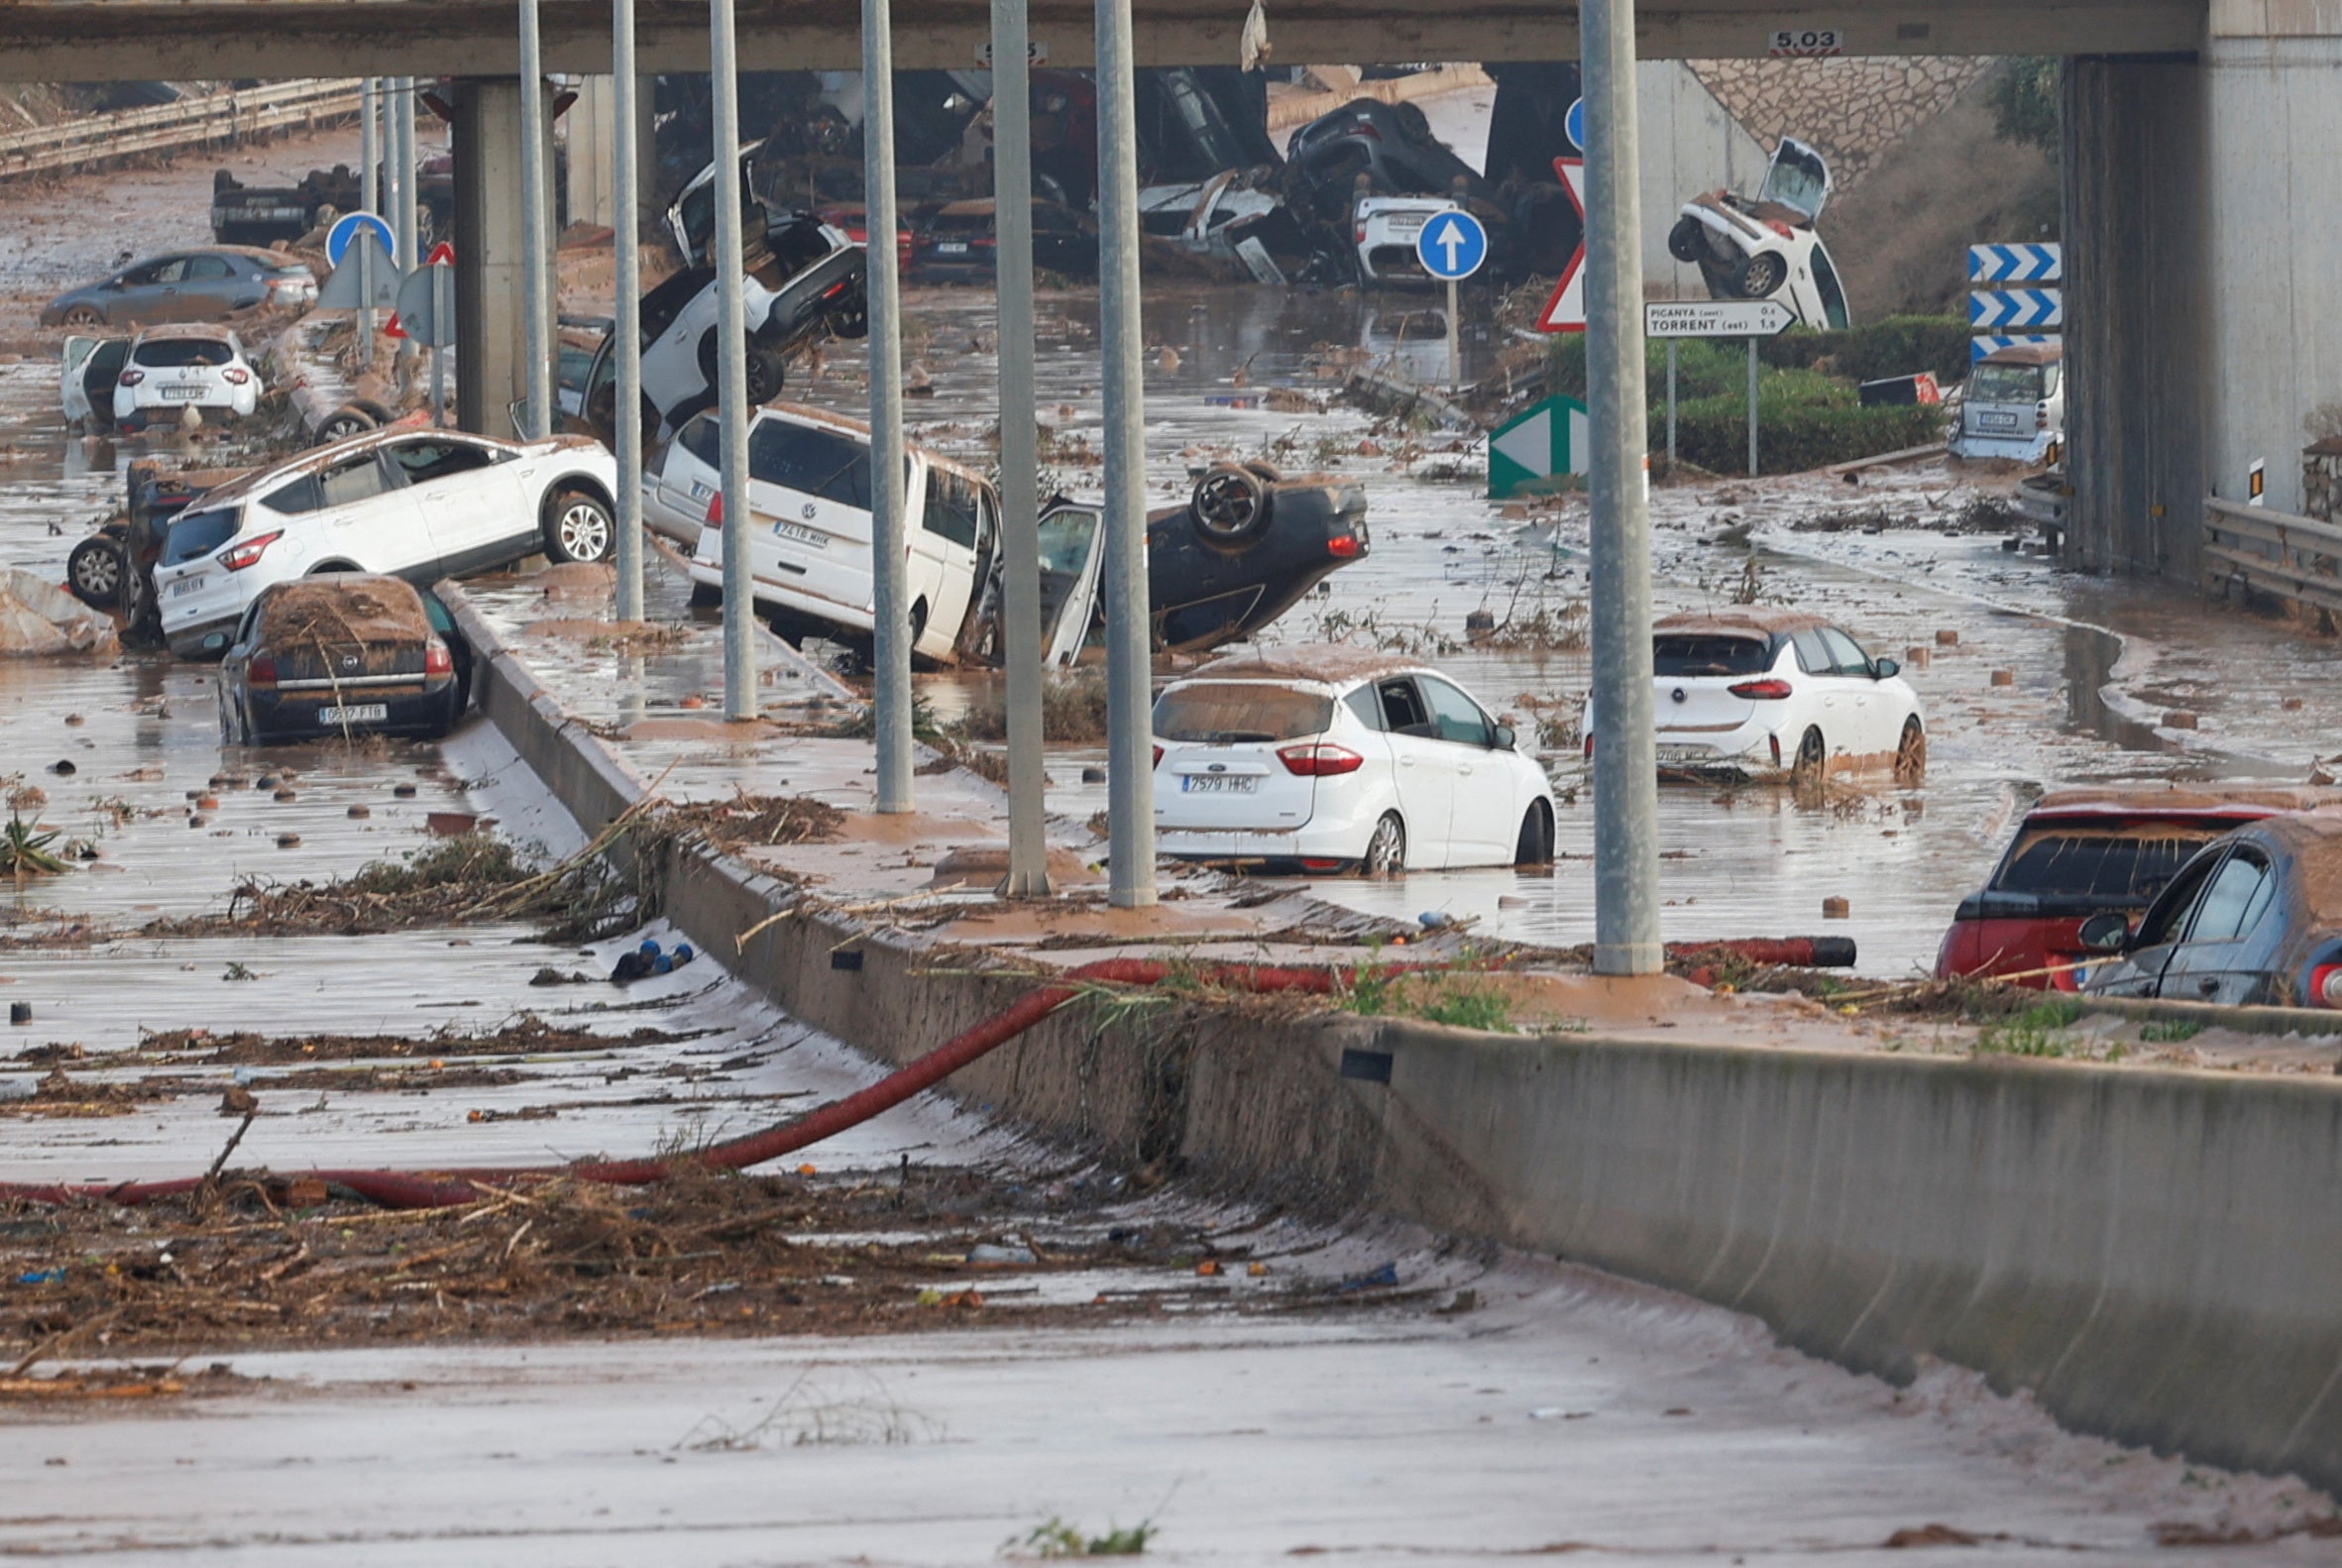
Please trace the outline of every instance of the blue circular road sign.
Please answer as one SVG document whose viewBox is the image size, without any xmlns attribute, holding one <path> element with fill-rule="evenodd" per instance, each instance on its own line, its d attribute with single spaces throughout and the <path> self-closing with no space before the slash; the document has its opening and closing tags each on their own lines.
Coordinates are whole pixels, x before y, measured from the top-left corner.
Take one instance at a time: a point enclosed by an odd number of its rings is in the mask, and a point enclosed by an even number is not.
<svg viewBox="0 0 2342 1568">
<path fill-rule="evenodd" d="M 1481 222 L 1467 212 L 1452 209 L 1435 214 L 1417 234 L 1416 249 L 1419 260 L 1433 279 L 1451 281 L 1463 280 L 1474 274 L 1487 259 L 1488 235 Z"/>
<path fill-rule="evenodd" d="M 1565 116 L 1565 132 L 1571 144 L 1582 154 L 1585 150 L 1585 131 L 1584 102 L 1582 97 L 1573 101 Z"/>
<path fill-rule="evenodd" d="M 371 228 L 377 234 L 385 251 L 396 262 L 395 238 L 389 224 L 380 216 L 370 212 L 354 211 L 339 217 L 328 232 L 325 244 L 328 265 L 338 267 L 347 251 L 361 229 Z"/>
</svg>

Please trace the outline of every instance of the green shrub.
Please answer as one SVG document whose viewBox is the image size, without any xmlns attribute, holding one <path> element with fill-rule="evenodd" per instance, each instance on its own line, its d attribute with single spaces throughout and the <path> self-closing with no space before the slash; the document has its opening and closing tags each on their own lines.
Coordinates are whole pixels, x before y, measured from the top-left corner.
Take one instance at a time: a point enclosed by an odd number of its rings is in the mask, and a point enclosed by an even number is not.
<svg viewBox="0 0 2342 1568">
<path fill-rule="evenodd" d="M 1788 368 L 1811 369 L 1824 365 L 1838 376 L 1854 383 L 1891 378 L 1928 371 L 1947 387 L 1965 379 L 1969 363 L 1970 325 L 1959 317 L 1904 315 L 1842 330 L 1822 332 L 1797 327 L 1760 344 L 1760 358 L 1767 364 Z"/>
<path fill-rule="evenodd" d="M 1854 406 L 1850 398 L 1844 403 L 1769 400 L 1759 392 L 1759 466 L 1764 474 L 1796 473 L 1928 443 L 1943 435 L 1943 410 L 1933 406 Z M 1684 461 L 1718 474 L 1740 474 L 1746 471 L 1746 418 L 1744 397 L 1707 399 L 1679 410 L 1678 453 Z M 1653 422 L 1654 444 L 1664 449 L 1663 414 Z"/>
</svg>

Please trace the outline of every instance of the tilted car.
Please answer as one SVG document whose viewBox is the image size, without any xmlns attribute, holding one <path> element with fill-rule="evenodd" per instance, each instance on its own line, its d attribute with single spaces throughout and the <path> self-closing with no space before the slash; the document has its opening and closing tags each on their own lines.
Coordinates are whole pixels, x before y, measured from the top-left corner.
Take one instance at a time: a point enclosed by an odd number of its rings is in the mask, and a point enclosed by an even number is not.
<svg viewBox="0 0 2342 1568">
<path fill-rule="evenodd" d="M 1749 199 L 1722 189 L 1687 200 L 1668 236 L 1669 253 L 1682 262 L 1698 266 L 1713 297 L 1720 299 L 1777 298 L 1805 327 L 1840 330 L 1849 324 L 1848 307 L 1837 270 L 1814 226 L 1827 201 L 1831 181 L 1827 163 L 1817 150 L 1792 138 L 1781 140 L 1756 198 Z"/>
<path fill-rule="evenodd" d="M 219 655 L 251 603 L 271 584 L 321 572 L 381 572 L 418 584 L 505 565 L 539 552 L 558 562 L 598 562 L 609 556 L 613 540 L 614 458 L 596 441 L 571 435 L 522 444 L 449 430 L 373 431 L 310 451 L 198 496 L 171 520 L 154 576 L 164 632 L 172 650 L 187 658 Z"/>
<path fill-rule="evenodd" d="M 1147 524 L 1152 637 L 1158 648 L 1196 652 L 1244 635 L 1276 618 L 1332 570 L 1366 555 L 1369 545 L 1363 490 L 1354 483 L 1284 479 L 1266 465 L 1213 468 L 1197 485 L 1188 505 L 1156 511 Z M 784 638 L 815 636 L 866 647 L 874 629 L 868 426 L 825 411 L 786 403 L 759 408 L 750 422 L 751 574 L 757 603 Z M 907 453 L 906 529 L 914 653 L 935 663 L 987 662 L 998 656 L 999 501 L 989 481 L 944 455 L 913 445 Z M 724 554 L 732 532 L 718 506 L 721 450 L 715 420 L 705 415 L 688 423 L 646 476 L 646 516 L 704 514 L 690 566 L 698 601 L 721 602 Z M 1059 498 L 1043 506 L 1046 598 L 1059 610 L 1044 636 L 1070 656 L 1091 624 L 1097 508 Z"/>
<path fill-rule="evenodd" d="M 1962 900 L 1941 946 L 1935 973 L 1940 977 L 2014 975 L 2033 987 L 2072 990 L 2077 984 L 2071 967 L 2089 957 L 2078 933 L 2087 918 L 2112 912 L 2136 920 L 2184 863 L 2207 843 L 2244 825 L 2322 804 L 2342 804 L 2342 797 L 2329 790 L 2185 788 L 2073 791 L 2045 796 L 2027 814 L 1984 887 Z"/>
<path fill-rule="evenodd" d="M 68 337 L 64 345 L 60 401 L 68 421 L 92 428 L 108 426 L 134 433 L 152 425 L 177 422 L 187 407 L 217 419 L 248 417 L 257 410 L 262 382 L 236 334 L 221 326 L 179 325 L 149 328 L 129 340 Z"/>
<path fill-rule="evenodd" d="M 1913 786 L 1925 778 L 1926 734 L 1919 700 L 1892 658 L 1872 658 L 1845 632 L 1806 613 L 1750 607 L 1664 616 L 1653 626 L 1653 697 L 1658 762 L 1662 774 L 1783 779 L 1804 787 L 1843 773 L 1890 769 L 1896 782 Z M 1594 753 L 1595 712 L 1590 700 L 1580 715 L 1585 754 Z"/>
<path fill-rule="evenodd" d="M 950 202 L 936 212 L 916 235 L 909 277 L 921 282 L 990 281 L 997 277 L 997 210 L 992 198 Z M 1058 202 L 1035 197 L 1032 204 L 1032 240 L 1035 269 L 1073 278 L 1095 278 L 1098 268 L 1098 236 L 1094 222 L 1086 215 Z"/>
<path fill-rule="evenodd" d="M 303 308 L 317 297 L 317 280 L 305 263 L 279 253 L 239 247 L 223 247 L 148 258 L 129 265 L 104 280 L 66 291 L 53 299 L 42 311 L 40 324 L 83 328 L 168 322 L 217 320 L 268 307 Z"/>
<path fill-rule="evenodd" d="M 2094 956 L 2081 976 L 2082 989 L 2092 994 L 2226 1004 L 2342 1008 L 2342 815 L 2320 812 L 2275 816 L 2245 827 L 2201 849 L 2178 870 L 2133 926 L 2119 912 L 2092 916 L 2080 925 L 2079 944 Z"/>
<path fill-rule="evenodd" d="M 217 676 L 223 741 L 231 744 L 309 740 L 364 732 L 436 739 L 460 720 L 468 700 L 469 653 L 443 607 L 398 577 L 327 572 L 271 585 L 246 610 Z"/>
<path fill-rule="evenodd" d="M 1393 655 L 1342 645 L 1256 650 L 1222 658 L 1166 687 L 1154 706 L 1154 802 L 1160 853 L 1270 870 L 1390 875 L 1406 869 L 1549 862 L 1554 845 L 1554 803 L 1543 767 L 1515 749 L 1513 732 L 1441 672 Z"/>
<path fill-rule="evenodd" d="M 1953 455 L 1965 458 L 2000 458 L 2029 463 L 2040 462 L 2063 436 L 2064 401 L 2061 343 L 2015 345 L 1997 350 L 1972 367 L 1961 395 L 1958 426 L 1949 446 Z"/>
</svg>

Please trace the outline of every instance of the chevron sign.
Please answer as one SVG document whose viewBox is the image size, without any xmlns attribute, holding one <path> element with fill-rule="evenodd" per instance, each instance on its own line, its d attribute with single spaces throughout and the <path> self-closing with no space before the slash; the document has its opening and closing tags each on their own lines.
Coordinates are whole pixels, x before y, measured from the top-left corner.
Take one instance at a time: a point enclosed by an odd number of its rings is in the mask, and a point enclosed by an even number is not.
<svg viewBox="0 0 2342 1568">
<path fill-rule="evenodd" d="M 1972 244 L 1968 249 L 1967 276 L 1972 282 L 2054 282 L 2062 280 L 2062 246 L 2056 243 L 2042 244 Z"/>
<path fill-rule="evenodd" d="M 2058 341 L 2057 335 L 2048 334 L 1979 334 L 1971 337 L 1970 363 L 1982 360 L 2004 349 L 2022 346 L 2044 345 Z"/>
<path fill-rule="evenodd" d="M 2054 288 L 2021 288 L 2005 290 L 1976 290 L 1969 294 L 1970 327 L 1981 330 L 2056 328 L 2062 326 L 2063 318 L 2062 291 Z"/>
</svg>

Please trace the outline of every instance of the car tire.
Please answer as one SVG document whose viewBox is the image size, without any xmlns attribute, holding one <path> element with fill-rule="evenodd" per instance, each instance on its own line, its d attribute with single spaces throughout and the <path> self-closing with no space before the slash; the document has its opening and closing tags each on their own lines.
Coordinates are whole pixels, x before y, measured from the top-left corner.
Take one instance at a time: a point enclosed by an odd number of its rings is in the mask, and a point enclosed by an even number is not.
<svg viewBox="0 0 2342 1568">
<path fill-rule="evenodd" d="M 124 604 L 124 590 L 129 568 L 126 553 L 114 540 L 101 534 L 81 540 L 68 555 L 67 583 L 74 596 L 93 609 L 110 612 Z"/>
<path fill-rule="evenodd" d="M 1532 803 L 1524 817 L 1516 842 L 1514 865 L 1524 867 L 1544 866 L 1551 863 L 1554 855 L 1554 823 L 1549 803 L 1541 799 Z"/>
<path fill-rule="evenodd" d="M 1199 537 L 1212 548 L 1233 552 L 1247 547 L 1267 530 L 1270 510 L 1269 488 L 1258 474 L 1237 465 L 1216 465 L 1197 482 L 1191 497 L 1189 512 Z"/>
<path fill-rule="evenodd" d="M 1819 728 L 1809 728 L 1801 738 L 1791 769 L 1791 785 L 1800 790 L 1818 788 L 1826 778 L 1828 753 L 1826 741 Z"/>
<path fill-rule="evenodd" d="M 356 573 L 363 572 L 364 568 L 346 560 L 331 560 L 314 565 L 304 575 L 310 577 L 339 573 Z"/>
<path fill-rule="evenodd" d="M 1685 216 L 1680 218 L 1671 229 L 1667 239 L 1667 251 L 1677 262 L 1696 265 L 1706 253 L 1705 226 L 1695 217 Z"/>
<path fill-rule="evenodd" d="M 1403 821 L 1396 812 L 1387 812 L 1379 820 L 1360 858 L 1360 875 L 1368 877 L 1390 877 L 1404 874 L 1406 839 Z"/>
<path fill-rule="evenodd" d="M 354 404 L 345 404 L 335 410 L 319 423 L 316 433 L 318 445 L 330 445 L 370 431 L 378 427 L 380 421 L 369 411 Z"/>
<path fill-rule="evenodd" d="M 1273 487 L 1284 483 L 1284 476 L 1281 470 L 1267 461 L 1255 459 L 1244 462 L 1241 466 L 1261 479 L 1265 485 Z"/>
<path fill-rule="evenodd" d="M 761 406 L 780 393 L 785 382 L 785 358 L 781 352 L 767 345 L 750 343 L 746 356 L 746 391 L 750 406 Z"/>
<path fill-rule="evenodd" d="M 1894 758 L 1894 778 L 1899 787 L 1912 788 L 1924 784 L 1927 768 L 1927 739 L 1922 721 L 1915 715 L 1908 718 L 1903 727 Z"/>
<path fill-rule="evenodd" d="M 1776 252 L 1758 252 L 1746 256 L 1731 270 L 1730 282 L 1734 292 L 1742 298 L 1764 298 L 1776 292 L 1787 282 L 1788 269 L 1786 258 Z"/>
<path fill-rule="evenodd" d="M 553 491 L 545 504 L 541 529 L 546 555 L 556 563 L 598 564 L 610 557 L 614 541 L 615 525 L 611 509 L 600 498 L 578 487 L 561 487 Z"/>
<path fill-rule="evenodd" d="M 85 329 L 105 325 L 105 319 L 102 313 L 94 307 L 86 304 L 77 304 L 66 309 L 60 317 L 60 324 L 68 329 L 75 328 Z"/>
</svg>

